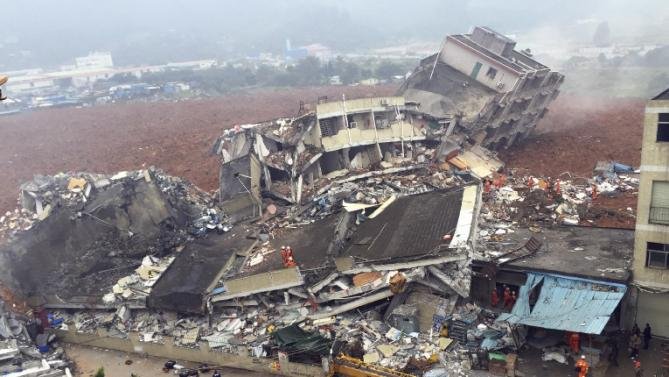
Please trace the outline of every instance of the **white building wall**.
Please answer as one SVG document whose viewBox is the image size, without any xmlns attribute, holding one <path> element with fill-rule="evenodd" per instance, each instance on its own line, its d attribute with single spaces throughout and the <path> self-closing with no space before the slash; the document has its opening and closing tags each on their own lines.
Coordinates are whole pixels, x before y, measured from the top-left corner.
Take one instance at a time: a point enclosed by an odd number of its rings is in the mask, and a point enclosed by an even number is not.
<svg viewBox="0 0 669 377">
<path fill-rule="evenodd" d="M 476 77 L 477 81 L 490 88 L 499 92 L 506 92 L 512 90 L 519 77 L 519 75 L 503 65 L 495 62 L 488 58 L 484 57 L 453 40 L 448 38 L 440 56 L 441 61 L 447 64 L 468 76 L 470 76 L 477 62 L 482 65 Z M 497 69 L 496 75 L 492 79 L 486 75 L 490 67 Z M 502 87 L 497 86 L 502 82 Z"/>
<path fill-rule="evenodd" d="M 79 57 L 75 59 L 77 68 L 82 69 L 88 69 L 113 68 L 113 62 L 111 53 L 107 52 L 96 52 L 84 57 Z"/>
</svg>

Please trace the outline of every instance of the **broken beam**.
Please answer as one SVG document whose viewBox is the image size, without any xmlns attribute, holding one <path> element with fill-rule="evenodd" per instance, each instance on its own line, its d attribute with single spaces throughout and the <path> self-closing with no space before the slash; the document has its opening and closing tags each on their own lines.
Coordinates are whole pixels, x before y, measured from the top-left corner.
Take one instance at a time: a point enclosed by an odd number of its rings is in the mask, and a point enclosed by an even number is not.
<svg viewBox="0 0 669 377">
<path fill-rule="evenodd" d="M 383 271 L 388 271 L 408 269 L 418 267 L 422 267 L 465 260 L 467 259 L 467 255 L 458 255 L 456 256 L 451 256 L 425 259 L 409 262 L 380 265 L 372 265 L 368 267 L 359 267 L 344 271 L 341 273 L 348 275 L 353 275 L 364 272 Z"/>
<path fill-rule="evenodd" d="M 452 278 L 451 278 L 442 271 L 435 266 L 428 266 L 428 270 L 431 274 L 444 283 L 456 292 L 456 293 L 464 298 L 469 298 L 469 292 L 461 290 L 455 283 Z"/>
<path fill-rule="evenodd" d="M 387 289 L 382 291 L 347 303 L 340 306 L 336 307 L 329 311 L 322 311 L 309 315 L 307 318 L 311 320 L 316 320 L 329 317 L 350 311 L 368 304 L 385 299 L 394 295 L 390 290 L 391 289 Z"/>
</svg>

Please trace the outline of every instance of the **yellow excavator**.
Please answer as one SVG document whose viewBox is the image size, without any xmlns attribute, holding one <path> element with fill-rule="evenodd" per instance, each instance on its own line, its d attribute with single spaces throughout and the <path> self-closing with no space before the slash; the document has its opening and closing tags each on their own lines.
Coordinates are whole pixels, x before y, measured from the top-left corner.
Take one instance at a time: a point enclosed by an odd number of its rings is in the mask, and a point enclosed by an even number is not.
<svg viewBox="0 0 669 377">
<path fill-rule="evenodd" d="M 0 86 L 4 85 L 8 80 L 9 78 L 6 76 L 0 75 Z M 2 90 L 0 88 L 0 101 L 7 99 L 5 98 L 7 97 L 2 94 Z"/>
<path fill-rule="evenodd" d="M 415 377 L 415 376 L 392 369 L 366 363 L 358 359 L 342 354 L 338 356 L 330 363 L 330 367 L 328 377 L 340 376 L 349 377 Z"/>
</svg>

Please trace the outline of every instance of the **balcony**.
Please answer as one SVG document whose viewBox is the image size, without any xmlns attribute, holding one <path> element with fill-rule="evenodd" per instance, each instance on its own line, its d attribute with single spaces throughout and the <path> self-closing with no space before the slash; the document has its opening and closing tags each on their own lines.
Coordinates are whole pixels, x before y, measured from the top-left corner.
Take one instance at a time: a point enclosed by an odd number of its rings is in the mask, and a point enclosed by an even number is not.
<svg viewBox="0 0 669 377">
<path fill-rule="evenodd" d="M 650 210 L 649 223 L 656 224 L 665 225 L 669 225 L 669 207 L 651 207 Z"/>
</svg>

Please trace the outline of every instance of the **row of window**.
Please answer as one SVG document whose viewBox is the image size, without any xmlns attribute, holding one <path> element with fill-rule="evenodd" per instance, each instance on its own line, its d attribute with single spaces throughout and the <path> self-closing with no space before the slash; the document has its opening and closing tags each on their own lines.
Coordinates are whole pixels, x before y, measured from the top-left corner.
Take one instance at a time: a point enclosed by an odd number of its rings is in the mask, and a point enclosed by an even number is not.
<svg viewBox="0 0 669 377">
<path fill-rule="evenodd" d="M 660 113 L 658 117 L 657 142 L 669 142 L 669 113 Z"/>
</svg>

